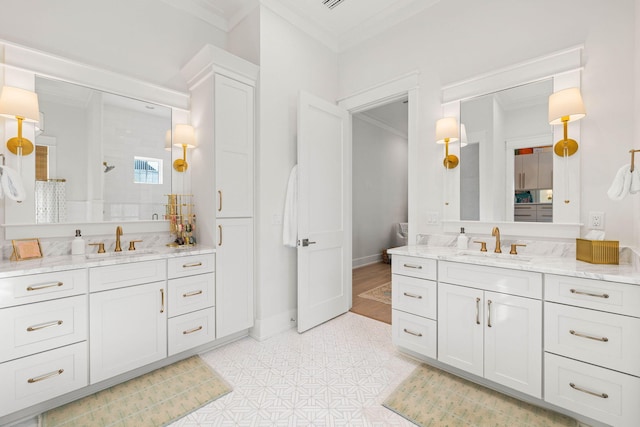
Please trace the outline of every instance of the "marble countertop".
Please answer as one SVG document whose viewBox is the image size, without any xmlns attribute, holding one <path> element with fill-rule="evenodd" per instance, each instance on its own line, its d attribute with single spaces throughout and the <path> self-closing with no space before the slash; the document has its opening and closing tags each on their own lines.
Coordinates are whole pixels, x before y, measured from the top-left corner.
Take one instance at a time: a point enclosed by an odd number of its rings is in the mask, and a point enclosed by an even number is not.
<svg viewBox="0 0 640 427">
<path fill-rule="evenodd" d="M 439 247 L 419 245 L 388 249 L 388 253 L 394 255 L 403 255 L 447 261 L 451 261 L 482 265 L 570 276 L 640 285 L 640 263 L 635 252 L 630 256 L 621 257 L 620 265 L 602 264 L 593 264 L 577 260 L 573 258 L 554 255 L 528 254 L 511 255 L 507 253 L 497 254 L 490 252 L 481 252 L 476 249 L 461 250 L 453 247 Z"/>
<path fill-rule="evenodd" d="M 133 251 L 109 252 L 102 254 L 95 253 L 83 255 L 67 255 L 46 257 L 30 260 L 16 261 L 4 260 L 0 261 L 0 278 L 10 277 L 20 275 L 44 273 L 65 270 L 118 264 L 171 258 L 184 256 L 215 253 L 215 248 L 197 245 L 195 246 L 175 248 L 166 246 Z"/>
</svg>

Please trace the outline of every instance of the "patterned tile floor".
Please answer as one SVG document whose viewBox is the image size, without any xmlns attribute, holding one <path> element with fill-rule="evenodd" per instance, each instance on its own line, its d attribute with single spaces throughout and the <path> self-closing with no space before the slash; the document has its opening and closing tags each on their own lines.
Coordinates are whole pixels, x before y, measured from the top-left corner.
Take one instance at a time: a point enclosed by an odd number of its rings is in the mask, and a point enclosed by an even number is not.
<svg viewBox="0 0 640 427">
<path fill-rule="evenodd" d="M 391 326 L 353 313 L 348 313 L 302 334 L 291 330 L 262 342 L 247 338 L 204 354 L 202 358 L 233 386 L 234 391 L 172 424 L 171 427 L 250 426 L 415 426 L 380 404 L 414 369 L 419 363 L 397 352 L 391 342 Z"/>
</svg>

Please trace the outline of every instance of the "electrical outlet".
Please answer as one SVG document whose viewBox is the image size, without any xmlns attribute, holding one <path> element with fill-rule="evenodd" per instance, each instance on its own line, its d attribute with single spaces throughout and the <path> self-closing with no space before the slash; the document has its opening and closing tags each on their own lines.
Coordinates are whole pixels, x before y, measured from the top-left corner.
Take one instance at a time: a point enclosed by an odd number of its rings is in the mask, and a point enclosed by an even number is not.
<svg viewBox="0 0 640 427">
<path fill-rule="evenodd" d="M 589 212 L 589 219 L 588 228 L 593 229 L 599 230 L 603 230 L 604 228 L 604 213 L 602 212 Z"/>
</svg>

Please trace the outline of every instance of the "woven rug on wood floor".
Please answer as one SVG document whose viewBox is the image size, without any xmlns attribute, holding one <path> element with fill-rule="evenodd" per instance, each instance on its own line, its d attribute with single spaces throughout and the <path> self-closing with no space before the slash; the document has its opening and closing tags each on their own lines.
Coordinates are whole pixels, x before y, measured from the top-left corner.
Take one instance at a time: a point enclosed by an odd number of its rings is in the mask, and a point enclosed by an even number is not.
<svg viewBox="0 0 640 427">
<path fill-rule="evenodd" d="M 358 297 L 374 300 L 386 304 L 391 305 L 391 281 L 382 285 L 367 291 L 359 294 Z"/>
<path fill-rule="evenodd" d="M 226 394 L 231 391 L 231 387 L 198 356 L 195 356 L 159 369 L 44 413 L 40 418 L 40 427 L 104 426 L 135 427 L 150 427 L 165 426 Z"/>
<path fill-rule="evenodd" d="M 392 394 L 383 402 L 384 406 L 421 427 L 462 426 L 475 426 L 479 427 L 492 426 L 543 427 L 577 426 L 577 421 L 561 414 L 529 404 L 427 365 L 423 364 L 416 368 L 410 376 L 400 384 Z"/>
</svg>

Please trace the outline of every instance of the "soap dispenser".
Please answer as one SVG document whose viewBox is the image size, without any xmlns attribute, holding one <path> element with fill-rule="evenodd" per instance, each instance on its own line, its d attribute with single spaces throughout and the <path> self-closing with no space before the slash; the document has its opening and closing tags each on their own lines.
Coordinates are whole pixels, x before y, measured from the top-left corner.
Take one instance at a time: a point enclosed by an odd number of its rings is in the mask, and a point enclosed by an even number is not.
<svg viewBox="0 0 640 427">
<path fill-rule="evenodd" d="M 457 248 L 460 249 L 467 249 L 468 247 L 468 243 L 469 239 L 466 235 L 464 229 L 464 227 L 461 227 L 459 237 L 458 235 L 457 242 Z"/>
<path fill-rule="evenodd" d="M 85 242 L 81 235 L 81 230 L 77 229 L 75 232 L 75 237 L 71 244 L 71 254 L 74 255 L 81 255 L 85 254 Z"/>
</svg>

